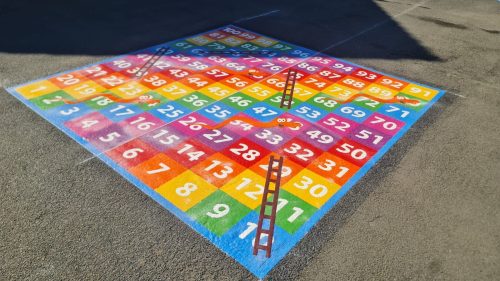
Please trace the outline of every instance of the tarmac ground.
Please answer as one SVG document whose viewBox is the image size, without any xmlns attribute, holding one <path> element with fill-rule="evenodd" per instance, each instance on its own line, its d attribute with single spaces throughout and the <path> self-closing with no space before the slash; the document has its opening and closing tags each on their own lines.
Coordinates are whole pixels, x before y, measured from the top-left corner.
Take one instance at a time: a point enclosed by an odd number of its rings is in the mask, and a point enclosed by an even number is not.
<svg viewBox="0 0 500 281">
<path fill-rule="evenodd" d="M 175 1 L 34 1 L 20 0 L 0 2 L 0 165 L 0 280 L 256 280 L 249 272 L 97 159 L 77 164 L 92 155 L 13 97 L 3 88 L 88 64 L 116 55 L 203 31 L 239 20 L 237 24 L 251 30 L 317 50 L 333 45 L 326 53 L 391 74 L 447 90 L 442 98 L 310 232 L 265 279 L 272 280 L 500 280 L 500 2 L 492 0 L 440 0 L 278 1 Z M 252 19 L 247 18 L 274 10 L 280 11 Z"/>
</svg>

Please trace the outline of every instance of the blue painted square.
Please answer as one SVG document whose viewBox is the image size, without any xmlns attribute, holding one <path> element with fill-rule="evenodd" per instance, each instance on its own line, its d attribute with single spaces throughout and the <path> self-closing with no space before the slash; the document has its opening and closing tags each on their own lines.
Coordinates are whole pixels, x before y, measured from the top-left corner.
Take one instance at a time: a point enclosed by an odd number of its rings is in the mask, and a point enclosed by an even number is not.
<svg viewBox="0 0 500 281">
<path fill-rule="evenodd" d="M 391 117 L 397 119 L 406 123 L 411 120 L 417 119 L 420 115 L 415 111 L 411 109 L 400 104 L 384 104 L 384 105 L 380 107 L 377 111 L 378 112 Z"/>
<path fill-rule="evenodd" d="M 314 106 L 307 103 L 303 103 L 291 111 L 292 114 L 307 120 L 314 123 L 326 116 L 328 112 L 320 108 Z"/>
<path fill-rule="evenodd" d="M 44 113 L 49 119 L 59 124 L 61 124 L 69 120 L 77 118 L 86 114 L 94 111 L 95 110 L 82 103 L 78 104 L 67 104 L 46 110 Z"/>
<path fill-rule="evenodd" d="M 260 250 L 256 256 L 253 255 L 253 247 L 257 229 L 258 217 L 259 215 L 254 211 L 252 211 L 237 224 L 223 235 L 220 239 L 220 243 L 224 246 L 224 250 L 232 256 L 237 258 L 242 264 L 255 274 L 270 271 L 279 260 L 280 259 L 273 259 L 273 256 L 280 256 L 279 252 L 287 252 L 288 248 L 284 243 L 292 237 L 279 227 L 275 225 L 273 243 L 272 245 L 271 258 L 266 258 L 266 253 L 264 250 Z M 265 244 L 267 240 L 264 236 L 261 239 L 261 244 Z"/>
<path fill-rule="evenodd" d="M 218 123 L 229 118 L 230 118 L 240 112 L 232 107 L 231 107 L 220 101 L 209 105 L 198 111 L 198 113 Z"/>
<path fill-rule="evenodd" d="M 143 112 L 143 110 L 137 106 L 133 104 L 132 104 L 113 103 L 112 105 L 100 110 L 100 114 L 101 113 L 109 119 L 114 122 L 117 123 L 126 119 L 130 117 L 132 117 Z"/>
<path fill-rule="evenodd" d="M 365 108 L 358 106 L 354 104 L 350 103 L 351 104 L 345 104 L 335 109 L 333 112 L 334 113 L 340 116 L 351 120 L 360 123 L 362 122 L 372 114 L 373 113 L 369 110 Z"/>
<path fill-rule="evenodd" d="M 245 109 L 244 113 L 260 121 L 264 122 L 268 122 L 276 118 L 282 113 L 285 111 L 278 109 L 264 102 L 260 102 L 256 104 L 255 103 L 252 107 Z"/>
<path fill-rule="evenodd" d="M 148 112 L 158 118 L 167 123 L 171 122 L 185 116 L 191 112 L 191 110 L 173 101 L 168 102 L 157 107 L 150 111 Z"/>
</svg>

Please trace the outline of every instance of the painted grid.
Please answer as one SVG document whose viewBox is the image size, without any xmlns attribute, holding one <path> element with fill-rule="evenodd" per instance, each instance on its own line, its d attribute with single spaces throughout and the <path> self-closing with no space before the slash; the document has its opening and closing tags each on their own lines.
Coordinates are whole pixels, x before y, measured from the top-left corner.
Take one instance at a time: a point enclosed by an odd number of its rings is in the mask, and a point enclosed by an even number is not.
<svg viewBox="0 0 500 281">
<path fill-rule="evenodd" d="M 96 64 L 10 88 L 9 92 L 82 145 L 147 194 L 244 266 L 258 277 L 264 277 L 309 230 L 442 95 L 444 91 L 391 76 L 234 26 L 230 25 L 221 28 L 110 59 Z M 252 251 L 268 158 L 273 153 L 285 156 L 272 256 L 267 259 L 262 251 L 258 256 L 253 256 Z M 304 124 L 300 129 L 282 128 L 260 128 L 239 120 L 219 130 L 203 129 L 198 122 L 213 125 L 233 116 L 246 117 L 265 122 L 284 117 Z M 298 71 L 293 107 L 286 111 L 279 108 L 282 87 L 291 66 Z M 383 103 L 363 97 L 344 104 L 327 98 L 345 100 L 360 93 L 383 99 L 402 96 L 421 101 L 419 105 Z M 112 94 L 120 98 L 133 98 L 146 94 L 162 101 L 158 105 L 116 103 L 98 93 Z M 169 47 L 167 53 L 139 80 L 134 75 L 160 46 Z M 257 55 L 214 55 L 209 52 L 221 50 L 248 51 L 268 51 Z M 65 104 L 60 98 L 72 100 L 90 99 L 78 104 Z"/>
</svg>

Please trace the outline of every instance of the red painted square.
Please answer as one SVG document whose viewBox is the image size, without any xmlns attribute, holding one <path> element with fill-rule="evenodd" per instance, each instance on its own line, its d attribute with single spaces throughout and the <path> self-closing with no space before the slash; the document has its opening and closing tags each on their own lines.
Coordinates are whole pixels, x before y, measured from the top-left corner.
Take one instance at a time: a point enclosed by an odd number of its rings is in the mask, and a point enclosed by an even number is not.
<svg viewBox="0 0 500 281">
<path fill-rule="evenodd" d="M 94 80 L 95 82 L 108 89 L 110 89 L 124 84 L 131 80 L 130 79 L 130 78 L 120 73 L 116 72 L 115 72 L 108 75 L 95 79 Z"/>
<path fill-rule="evenodd" d="M 72 73 L 63 74 L 49 79 L 49 80 L 60 88 L 62 89 L 63 88 L 75 85 L 85 81 L 89 79 L 88 78 L 78 72 L 70 72 Z"/>
<path fill-rule="evenodd" d="M 115 72 L 115 71 L 108 67 L 102 64 L 101 65 L 97 65 L 88 67 L 78 71 L 78 73 L 86 77 L 95 81 L 97 79 L 108 75 Z"/>
<path fill-rule="evenodd" d="M 336 155 L 360 167 L 366 163 L 377 151 L 371 149 L 356 142 L 347 138 L 344 138 L 335 144 L 328 152 L 332 154 Z"/>
<path fill-rule="evenodd" d="M 159 152 L 149 145 L 145 143 L 140 140 L 136 139 L 121 145 L 105 153 L 111 158 L 121 166 L 126 168 L 130 168 L 135 166 L 151 158 L 159 153 Z"/>
<path fill-rule="evenodd" d="M 240 90 L 254 83 L 253 81 L 247 78 L 237 75 L 233 75 L 229 77 L 220 81 L 220 83 L 224 84 L 234 89 Z"/>
<path fill-rule="evenodd" d="M 281 182 L 280 182 L 282 186 L 300 172 L 304 167 L 285 157 L 283 163 L 281 177 Z M 264 178 L 266 178 L 268 168 L 269 164 L 269 157 L 265 157 L 249 168 L 253 171 Z M 275 159 L 279 159 L 279 156 L 275 155 Z M 272 168 L 277 168 L 276 166 Z"/>
<path fill-rule="evenodd" d="M 359 68 L 351 74 L 351 76 L 373 83 L 381 77 L 382 77 L 382 75 L 362 68 Z"/>
<path fill-rule="evenodd" d="M 342 185 L 354 175 L 359 168 L 359 167 L 341 158 L 327 152 L 325 152 L 313 161 L 307 168 L 312 171 L 326 178 L 326 179 L 330 179 L 337 183 L 337 184 Z"/>
<path fill-rule="evenodd" d="M 277 153 L 281 155 L 285 155 L 289 158 L 298 163 L 304 167 L 308 166 L 316 158 L 320 156 L 322 152 L 321 150 L 297 138 L 293 138 L 284 145 L 282 147 Z"/>
<path fill-rule="evenodd" d="M 319 76 L 324 79 L 330 81 L 333 85 L 333 83 L 338 81 L 344 77 L 346 76 L 343 74 L 338 73 L 330 69 L 325 69 L 327 68 L 323 69 L 314 74 L 315 75 Z"/>
<path fill-rule="evenodd" d="M 153 74 L 148 74 L 142 77 L 139 81 L 139 83 L 149 88 L 150 89 L 156 89 L 170 83 L 174 82 L 174 80 L 160 73 L 151 73 Z"/>
<path fill-rule="evenodd" d="M 176 67 L 171 67 L 173 68 L 169 68 L 163 71 L 161 71 L 161 74 L 165 75 L 167 77 L 177 81 L 178 80 L 185 79 L 183 78 L 190 77 L 193 73 L 193 72 L 184 68 Z"/>
<path fill-rule="evenodd" d="M 246 138 L 242 138 L 232 144 L 220 152 L 238 163 L 246 167 L 249 167 L 253 165 L 261 159 L 267 156 L 270 152 L 270 151 Z"/>
<path fill-rule="evenodd" d="M 368 86 L 370 83 L 367 82 L 363 80 L 355 78 L 351 76 L 346 76 L 337 83 L 347 87 L 358 90 L 360 90 Z"/>
<path fill-rule="evenodd" d="M 220 66 L 215 66 L 208 69 L 204 70 L 201 74 L 212 80 L 217 81 L 221 80 L 226 79 L 231 76 L 234 72 L 234 71 L 228 69 Z"/>
<path fill-rule="evenodd" d="M 207 86 L 213 83 L 214 83 L 214 81 L 203 75 L 199 74 L 194 74 L 196 75 L 191 75 L 188 77 L 184 78 L 178 81 L 189 87 L 196 90 Z"/>
<path fill-rule="evenodd" d="M 208 157 L 215 153 L 211 148 L 193 139 L 188 139 L 168 148 L 165 152 L 168 156 L 174 159 L 185 167 L 190 168 L 205 160 Z"/>
<path fill-rule="evenodd" d="M 410 84 L 406 82 L 392 77 L 382 76 L 376 81 L 374 82 L 376 83 L 392 89 L 400 91 Z"/>
<path fill-rule="evenodd" d="M 332 83 L 321 76 L 317 74 L 312 74 L 314 75 L 309 75 L 301 79 L 300 83 L 303 85 L 316 90 L 321 91 L 331 85 Z"/>
</svg>

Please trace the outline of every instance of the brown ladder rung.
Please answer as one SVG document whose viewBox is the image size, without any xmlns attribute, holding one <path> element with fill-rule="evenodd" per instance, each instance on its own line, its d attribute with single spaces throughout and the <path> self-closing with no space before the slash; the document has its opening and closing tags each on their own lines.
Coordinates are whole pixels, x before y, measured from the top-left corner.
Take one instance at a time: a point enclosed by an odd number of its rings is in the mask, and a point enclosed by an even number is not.
<svg viewBox="0 0 500 281">
<path fill-rule="evenodd" d="M 259 249 L 262 249 L 266 251 L 266 257 L 270 257 L 272 248 L 272 244 L 274 232 L 274 227 L 276 216 L 280 185 L 281 175 L 284 157 L 280 156 L 276 161 L 273 155 L 271 155 L 268 166 L 265 185 L 264 186 L 264 196 L 262 196 L 261 206 L 257 228 L 253 254 L 257 255 Z M 262 234 L 267 234 L 267 246 L 260 245 Z M 263 229 L 263 220 L 270 220 L 269 229 Z M 266 214 L 266 206 L 271 206 L 271 214 Z M 268 201 L 268 195 L 269 193 L 273 194 L 272 201 Z M 270 189 L 270 184 L 271 182 L 275 183 L 274 189 Z M 273 168 L 275 163 L 279 164 L 277 168 Z M 273 173 L 276 173 L 276 178 L 273 178 Z"/>
<path fill-rule="evenodd" d="M 162 47 L 158 49 L 151 57 L 135 74 L 135 75 L 137 78 L 141 78 L 163 55 L 169 48 L 163 47 Z"/>
</svg>

